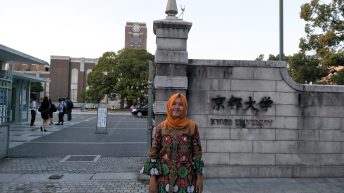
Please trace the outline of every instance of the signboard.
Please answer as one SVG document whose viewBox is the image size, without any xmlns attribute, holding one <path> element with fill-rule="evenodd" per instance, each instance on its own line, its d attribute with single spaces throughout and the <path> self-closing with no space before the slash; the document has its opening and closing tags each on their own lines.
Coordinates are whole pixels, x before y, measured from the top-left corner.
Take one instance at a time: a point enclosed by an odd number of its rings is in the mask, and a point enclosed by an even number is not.
<svg viewBox="0 0 344 193">
<path fill-rule="evenodd" d="M 97 114 L 97 122 L 96 133 L 107 133 L 107 108 L 103 107 L 98 107 Z M 101 128 L 105 128 L 105 132 L 100 132 L 98 129 Z"/>
</svg>

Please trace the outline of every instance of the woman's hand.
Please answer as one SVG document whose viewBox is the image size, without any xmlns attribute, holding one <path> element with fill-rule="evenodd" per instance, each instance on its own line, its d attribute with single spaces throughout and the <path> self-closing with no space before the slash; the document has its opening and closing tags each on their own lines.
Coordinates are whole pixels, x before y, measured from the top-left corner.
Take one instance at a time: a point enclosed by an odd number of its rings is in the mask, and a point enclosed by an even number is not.
<svg viewBox="0 0 344 193">
<path fill-rule="evenodd" d="M 157 181 L 155 176 L 150 176 L 149 191 L 149 193 L 157 193 Z"/>
<path fill-rule="evenodd" d="M 202 193 L 203 191 L 203 178 L 201 174 L 197 173 L 196 186 L 196 192 L 198 193 Z"/>
</svg>

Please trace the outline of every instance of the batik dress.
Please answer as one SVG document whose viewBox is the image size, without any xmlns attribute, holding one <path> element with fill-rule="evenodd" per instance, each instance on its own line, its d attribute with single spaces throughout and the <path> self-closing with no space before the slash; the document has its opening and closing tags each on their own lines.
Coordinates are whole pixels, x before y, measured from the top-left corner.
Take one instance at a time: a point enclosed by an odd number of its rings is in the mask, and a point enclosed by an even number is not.
<svg viewBox="0 0 344 193">
<path fill-rule="evenodd" d="M 142 169 L 144 174 L 156 176 L 158 185 L 158 193 L 196 193 L 196 172 L 202 174 L 203 166 L 204 165 L 201 159 L 202 155 L 200 140 L 197 125 L 193 124 L 181 129 L 170 128 L 166 126 L 168 124 L 161 124 L 154 128 L 154 137 L 152 143 L 152 147 L 150 151 L 149 158 Z"/>
</svg>

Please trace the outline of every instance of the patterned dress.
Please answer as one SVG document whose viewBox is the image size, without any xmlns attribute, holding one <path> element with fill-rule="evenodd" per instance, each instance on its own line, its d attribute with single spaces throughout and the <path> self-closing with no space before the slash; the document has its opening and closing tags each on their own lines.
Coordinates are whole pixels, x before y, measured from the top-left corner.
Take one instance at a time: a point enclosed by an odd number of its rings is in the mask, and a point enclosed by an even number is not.
<svg viewBox="0 0 344 193">
<path fill-rule="evenodd" d="M 200 140 L 197 125 L 190 123 L 188 127 L 180 129 L 168 128 L 162 128 L 163 123 L 154 128 L 154 136 L 149 156 L 150 158 L 145 164 L 143 168 L 143 173 L 156 176 L 158 185 L 158 193 L 195 193 L 196 189 L 195 185 L 196 181 L 196 172 L 202 173 L 204 163 L 201 160 L 202 154 Z"/>
</svg>

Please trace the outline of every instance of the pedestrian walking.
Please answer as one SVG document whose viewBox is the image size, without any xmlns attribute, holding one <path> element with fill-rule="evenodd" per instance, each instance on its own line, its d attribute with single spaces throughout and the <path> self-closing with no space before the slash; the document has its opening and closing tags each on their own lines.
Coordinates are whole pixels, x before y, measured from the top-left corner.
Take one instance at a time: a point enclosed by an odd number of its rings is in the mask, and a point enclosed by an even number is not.
<svg viewBox="0 0 344 193">
<path fill-rule="evenodd" d="M 42 101 L 41 105 L 38 110 L 41 114 L 42 120 L 42 126 L 40 128 L 42 133 L 43 132 L 47 132 L 46 127 L 49 121 L 49 114 L 51 110 L 51 102 L 50 104 L 47 96 L 45 96 Z"/>
<path fill-rule="evenodd" d="M 31 113 L 31 119 L 30 126 L 34 126 L 36 116 L 38 107 L 38 105 L 36 101 L 37 100 L 36 97 L 34 97 L 30 105 Z"/>
<path fill-rule="evenodd" d="M 58 118 L 58 123 L 55 125 L 63 125 L 64 120 L 64 116 L 66 107 L 62 98 L 61 99 L 60 97 L 59 102 L 57 109 L 59 113 L 58 116 L 59 120 Z"/>
<path fill-rule="evenodd" d="M 176 192 L 199 193 L 203 192 L 203 181 L 202 172 L 203 168 L 202 153 L 199 134 L 197 125 L 190 119 L 186 118 L 187 110 L 187 98 L 182 94 L 178 93 L 171 96 L 167 104 L 167 118 L 154 128 L 152 146 L 150 150 L 149 157 L 141 172 L 150 176 L 149 189 L 150 193 L 172 193 Z"/>
<path fill-rule="evenodd" d="M 71 101 L 69 97 L 67 97 L 65 101 L 66 105 L 67 120 L 70 121 L 71 121 L 72 117 L 72 110 L 74 106 L 73 102 Z"/>
</svg>

